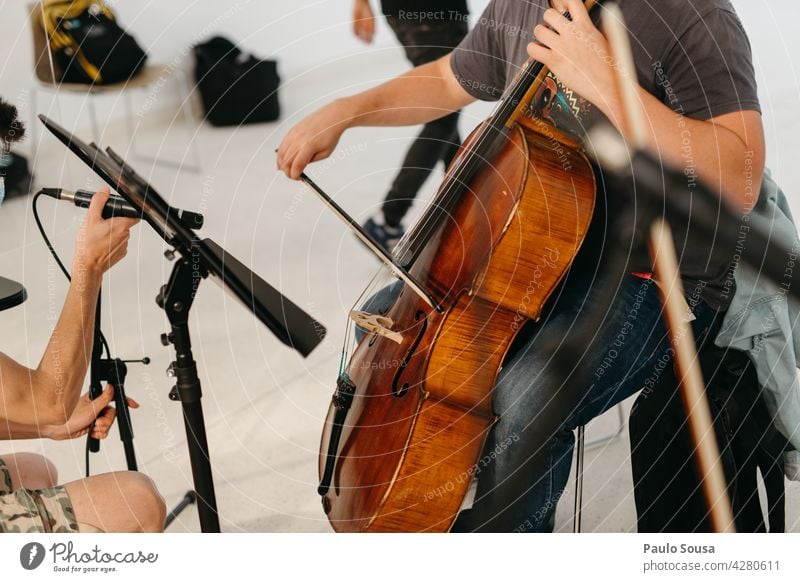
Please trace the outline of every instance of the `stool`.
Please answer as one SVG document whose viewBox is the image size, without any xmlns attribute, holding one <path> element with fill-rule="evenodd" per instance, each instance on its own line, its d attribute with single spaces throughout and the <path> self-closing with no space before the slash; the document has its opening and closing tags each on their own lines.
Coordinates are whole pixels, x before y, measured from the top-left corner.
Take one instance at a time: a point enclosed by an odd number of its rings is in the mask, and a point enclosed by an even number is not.
<svg viewBox="0 0 800 582">
<path fill-rule="evenodd" d="M 576 458 L 575 495 L 573 517 L 573 533 L 580 533 L 581 529 L 582 496 L 584 456 L 586 449 L 591 449 L 614 440 L 620 436 L 625 427 L 625 421 L 621 403 L 616 405 L 618 424 L 616 431 L 610 435 L 593 440 L 588 443 L 585 442 L 585 425 L 579 426 L 576 431 L 576 445 L 575 443 Z"/>
</svg>

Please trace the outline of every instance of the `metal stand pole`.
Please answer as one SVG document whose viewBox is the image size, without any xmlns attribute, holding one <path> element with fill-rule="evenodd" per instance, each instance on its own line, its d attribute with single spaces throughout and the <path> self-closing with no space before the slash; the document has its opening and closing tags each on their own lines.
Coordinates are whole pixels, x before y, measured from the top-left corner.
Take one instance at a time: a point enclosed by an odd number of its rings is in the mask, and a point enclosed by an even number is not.
<svg viewBox="0 0 800 582">
<path fill-rule="evenodd" d="M 137 471 L 138 467 L 133 444 L 133 431 L 130 413 L 125 392 L 125 380 L 127 373 L 127 367 L 124 361 L 119 359 L 103 359 L 93 365 L 97 368 L 96 376 L 99 380 L 108 382 L 114 386 L 114 397 L 117 414 L 116 420 L 118 427 L 121 441 L 123 445 L 128 470 Z M 92 439 L 90 443 L 90 451 L 95 452 L 99 451 L 99 441 L 96 446 L 96 450 L 92 449 Z M 142 362 L 149 361 L 146 357 Z"/>
<path fill-rule="evenodd" d="M 102 394 L 102 382 L 113 384 L 118 429 L 125 453 L 128 470 L 137 471 L 138 467 L 133 442 L 134 437 L 130 412 L 125 391 L 125 383 L 127 372 L 126 361 L 116 358 L 102 358 L 103 344 L 101 329 L 102 299 L 102 291 L 99 291 L 96 305 L 93 346 L 90 374 L 90 396 L 93 400 Z M 90 452 L 98 452 L 100 448 L 100 441 L 90 436 L 88 436 L 88 445 Z M 138 362 L 149 365 L 149 358 L 144 358 L 140 360 L 127 360 L 131 362 Z"/>
<path fill-rule="evenodd" d="M 192 352 L 188 320 L 189 314 L 199 283 L 206 274 L 198 264 L 186 257 L 180 257 L 174 266 L 169 281 L 161 290 L 156 301 L 165 312 L 171 324 L 171 333 L 162 336 L 162 343 L 174 345 L 176 358 L 170 366 L 170 372 L 178 381 L 169 394 L 171 400 L 181 401 L 197 501 L 201 528 L 202 532 L 221 532 L 201 401 L 202 395 L 201 386 Z"/>
<path fill-rule="evenodd" d="M 582 425 L 577 428 L 576 447 L 576 466 L 574 512 L 573 519 L 573 533 L 580 533 L 581 529 L 582 495 L 585 443 L 585 426 Z"/>
<path fill-rule="evenodd" d="M 151 360 L 147 357 L 137 360 L 105 359 L 101 358 L 103 346 L 100 329 L 101 307 L 101 296 L 99 293 L 96 309 L 92 362 L 91 367 L 90 394 L 93 399 L 99 396 L 102 392 L 102 382 L 111 383 L 114 387 L 114 397 L 117 414 L 116 420 L 126 459 L 127 469 L 133 471 L 139 471 L 133 441 L 134 436 L 131 416 L 126 394 L 125 385 L 127 373 L 127 363 L 141 363 L 147 366 Z M 173 521 L 181 511 L 196 500 L 196 495 L 193 490 L 185 495 L 183 500 L 170 512 L 165 523 L 165 528 Z M 98 452 L 100 447 L 100 441 L 88 436 L 88 444 L 90 452 Z"/>
</svg>

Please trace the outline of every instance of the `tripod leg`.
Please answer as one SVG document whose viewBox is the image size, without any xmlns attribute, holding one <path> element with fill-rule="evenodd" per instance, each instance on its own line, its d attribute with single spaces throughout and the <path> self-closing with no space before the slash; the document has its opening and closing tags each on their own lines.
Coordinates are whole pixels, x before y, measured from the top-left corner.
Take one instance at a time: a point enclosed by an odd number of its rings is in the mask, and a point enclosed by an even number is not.
<svg viewBox="0 0 800 582">
<path fill-rule="evenodd" d="M 131 418 L 125 390 L 125 382 L 127 371 L 125 364 L 118 359 L 113 362 L 116 377 L 113 382 L 114 387 L 115 403 L 117 414 L 117 423 L 126 458 L 127 466 L 129 470 L 137 472 L 138 468 L 133 443 L 133 431 Z"/>
<path fill-rule="evenodd" d="M 173 523 L 180 513 L 190 505 L 195 503 L 197 500 L 197 494 L 193 491 L 188 491 L 183 498 L 167 516 L 165 522 L 164 529 L 168 528 Z"/>
</svg>

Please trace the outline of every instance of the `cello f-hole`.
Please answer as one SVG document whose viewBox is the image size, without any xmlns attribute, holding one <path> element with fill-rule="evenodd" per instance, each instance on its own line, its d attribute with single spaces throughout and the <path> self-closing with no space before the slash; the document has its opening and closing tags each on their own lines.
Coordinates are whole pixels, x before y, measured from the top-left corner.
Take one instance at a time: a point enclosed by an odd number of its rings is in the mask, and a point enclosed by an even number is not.
<svg viewBox="0 0 800 582">
<path fill-rule="evenodd" d="M 420 329 L 414 343 L 398 366 L 398 370 L 393 379 L 391 392 L 394 396 L 399 398 L 405 395 L 408 391 L 410 384 L 406 383 L 400 384 L 400 378 L 403 372 L 406 368 L 411 358 L 415 353 L 425 333 L 427 326 L 427 319 L 424 311 L 418 310 L 415 315 L 415 321 L 421 321 Z"/>
<path fill-rule="evenodd" d="M 400 390 L 395 391 L 396 385 L 396 383 L 393 387 L 393 395 L 398 398 L 401 398 L 406 395 L 410 386 L 410 384 L 406 382 L 398 389 Z"/>
</svg>

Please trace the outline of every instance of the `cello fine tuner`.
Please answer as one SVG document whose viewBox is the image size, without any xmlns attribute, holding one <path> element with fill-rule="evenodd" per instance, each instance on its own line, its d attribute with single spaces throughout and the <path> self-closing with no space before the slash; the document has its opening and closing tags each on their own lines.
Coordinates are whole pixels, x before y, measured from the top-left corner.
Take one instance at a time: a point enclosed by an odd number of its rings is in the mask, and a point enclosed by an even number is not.
<svg viewBox="0 0 800 582">
<path fill-rule="evenodd" d="M 349 314 L 350 319 L 358 326 L 367 331 L 384 337 L 398 344 L 402 344 L 403 340 L 402 334 L 392 331 L 392 327 L 394 323 L 391 318 L 362 311 L 357 311 L 353 310 Z"/>
</svg>

